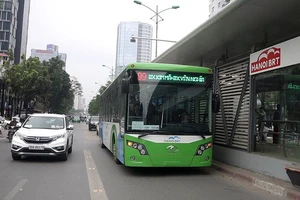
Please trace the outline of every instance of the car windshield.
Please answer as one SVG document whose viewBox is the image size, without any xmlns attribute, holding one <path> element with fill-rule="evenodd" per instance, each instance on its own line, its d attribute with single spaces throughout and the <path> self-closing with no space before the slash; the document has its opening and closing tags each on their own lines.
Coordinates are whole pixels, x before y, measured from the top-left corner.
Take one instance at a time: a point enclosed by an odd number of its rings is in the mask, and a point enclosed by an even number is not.
<svg viewBox="0 0 300 200">
<path fill-rule="evenodd" d="M 33 129 L 64 129 L 64 118 L 62 117 L 44 116 L 30 116 L 23 126 L 24 128 Z"/>
<path fill-rule="evenodd" d="M 211 135 L 211 89 L 204 86 L 205 85 L 189 84 L 131 84 L 128 102 L 129 110 L 128 114 L 127 127 L 128 130 L 134 132 L 148 131 L 172 132 L 178 134 L 200 134 Z"/>
<path fill-rule="evenodd" d="M 76 120 L 80 120 L 81 119 L 77 116 L 76 116 L 72 119 Z"/>
<path fill-rule="evenodd" d="M 90 118 L 92 119 L 90 121 L 94 122 L 98 122 L 99 121 L 99 117 L 98 116 L 94 116 Z"/>
</svg>

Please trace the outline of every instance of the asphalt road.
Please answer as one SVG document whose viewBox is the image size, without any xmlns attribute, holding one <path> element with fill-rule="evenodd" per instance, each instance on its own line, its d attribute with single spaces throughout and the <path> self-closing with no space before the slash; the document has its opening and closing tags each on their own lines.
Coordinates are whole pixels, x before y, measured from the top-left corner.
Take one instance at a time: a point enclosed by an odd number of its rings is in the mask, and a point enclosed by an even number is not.
<svg viewBox="0 0 300 200">
<path fill-rule="evenodd" d="M 26 158 L 19 161 L 12 161 L 10 153 L 10 145 L 7 139 L 0 137 L 0 200 L 34 200 L 38 199 L 49 200 L 87 200 L 91 199 L 110 200 L 192 200 L 198 199 L 205 200 L 215 200 L 219 199 L 226 200 L 244 200 L 277 199 L 277 198 L 265 192 L 247 185 L 233 181 L 210 168 L 204 169 L 176 168 L 165 168 L 161 169 L 145 168 L 141 169 L 129 168 L 114 163 L 111 154 L 108 150 L 101 148 L 95 131 L 88 131 L 86 124 L 75 124 L 74 136 L 75 137 L 73 153 L 69 155 L 68 161 L 64 162 L 54 158 Z"/>
</svg>

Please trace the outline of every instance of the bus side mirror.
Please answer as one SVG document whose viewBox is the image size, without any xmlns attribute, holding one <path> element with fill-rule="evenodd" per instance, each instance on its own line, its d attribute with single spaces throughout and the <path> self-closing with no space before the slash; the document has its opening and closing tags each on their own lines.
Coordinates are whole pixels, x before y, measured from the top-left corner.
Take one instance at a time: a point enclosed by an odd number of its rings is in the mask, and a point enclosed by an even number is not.
<svg viewBox="0 0 300 200">
<path fill-rule="evenodd" d="M 126 78 L 123 78 L 122 81 L 122 86 L 121 87 L 122 93 L 127 93 L 125 94 L 129 93 L 129 91 L 130 79 Z"/>
<path fill-rule="evenodd" d="M 218 113 L 220 109 L 220 98 L 218 94 L 213 94 L 212 97 L 212 112 L 214 113 Z"/>
</svg>

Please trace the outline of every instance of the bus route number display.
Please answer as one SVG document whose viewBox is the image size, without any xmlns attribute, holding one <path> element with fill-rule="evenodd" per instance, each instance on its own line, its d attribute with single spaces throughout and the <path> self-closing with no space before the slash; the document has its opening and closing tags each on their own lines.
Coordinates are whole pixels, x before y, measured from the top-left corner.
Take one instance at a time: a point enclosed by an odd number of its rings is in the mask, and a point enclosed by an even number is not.
<svg viewBox="0 0 300 200">
<path fill-rule="evenodd" d="M 183 83 L 196 83 L 201 84 L 205 83 L 205 77 L 202 76 L 195 73 L 196 74 L 188 73 L 169 72 L 141 71 L 137 71 L 137 78 L 140 83 L 145 82 L 164 82 Z"/>
</svg>

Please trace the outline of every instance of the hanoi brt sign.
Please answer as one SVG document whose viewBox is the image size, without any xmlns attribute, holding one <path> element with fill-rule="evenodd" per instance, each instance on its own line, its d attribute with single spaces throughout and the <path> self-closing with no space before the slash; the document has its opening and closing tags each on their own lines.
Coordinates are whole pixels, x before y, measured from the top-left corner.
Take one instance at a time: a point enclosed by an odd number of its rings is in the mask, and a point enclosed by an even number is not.
<svg viewBox="0 0 300 200">
<path fill-rule="evenodd" d="M 275 68 L 279 66 L 280 66 L 281 56 L 280 48 L 276 48 L 274 47 L 264 51 L 258 56 L 257 61 L 251 63 L 251 73 L 258 73 L 267 69 Z"/>
<path fill-rule="evenodd" d="M 250 75 L 253 75 L 285 67 L 293 65 L 300 63 L 300 49 L 299 51 L 300 43 L 300 37 L 298 37 L 287 41 L 262 50 L 254 53 L 250 55 Z"/>
</svg>

